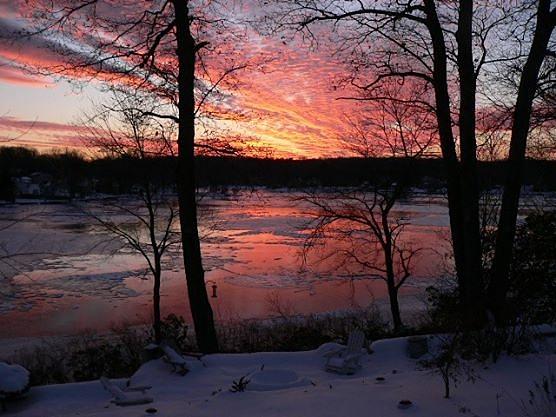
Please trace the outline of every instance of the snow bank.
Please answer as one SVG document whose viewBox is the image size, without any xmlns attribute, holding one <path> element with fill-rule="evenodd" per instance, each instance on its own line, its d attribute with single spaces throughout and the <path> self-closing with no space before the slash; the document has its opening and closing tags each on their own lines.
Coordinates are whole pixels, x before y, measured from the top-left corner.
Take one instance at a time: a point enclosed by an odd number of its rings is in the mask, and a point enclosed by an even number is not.
<svg viewBox="0 0 556 417">
<path fill-rule="evenodd" d="M 34 387 L 27 400 L 9 405 L 6 416 L 31 417 L 66 417 L 78 415 L 92 417 L 143 417 L 150 415 L 169 417 L 193 416 L 198 417 L 305 417 L 309 416 L 328 417 L 400 417 L 407 416 L 452 417 L 462 415 L 464 409 L 466 415 L 522 417 L 527 399 L 535 381 L 540 381 L 550 368 L 556 369 L 556 354 L 523 355 L 517 358 L 503 357 L 495 364 L 474 366 L 475 382 L 469 381 L 464 377 L 460 379 L 451 399 L 444 399 L 441 378 L 422 368 L 417 361 L 406 357 L 407 338 L 376 341 L 372 346 L 372 354 L 364 355 L 360 371 L 350 377 L 325 372 L 323 354 L 339 345 L 327 344 L 314 351 L 241 354 L 216 354 L 203 357 L 201 361 L 192 359 L 187 363 L 191 370 L 185 377 L 171 371 L 173 367 L 161 360 L 154 360 L 143 365 L 131 379 L 131 385 L 153 385 L 148 395 L 154 398 L 154 403 L 144 406 L 118 407 L 110 403 L 110 394 L 104 390 L 98 380 L 85 383 Z M 251 381 L 244 392 L 230 393 L 231 384 L 244 376 Z M 397 408 L 401 400 L 409 400 L 413 404 L 407 409 Z M 147 407 L 158 410 L 155 414 L 146 413 Z M 126 381 L 113 381 L 123 387 Z"/>
</svg>

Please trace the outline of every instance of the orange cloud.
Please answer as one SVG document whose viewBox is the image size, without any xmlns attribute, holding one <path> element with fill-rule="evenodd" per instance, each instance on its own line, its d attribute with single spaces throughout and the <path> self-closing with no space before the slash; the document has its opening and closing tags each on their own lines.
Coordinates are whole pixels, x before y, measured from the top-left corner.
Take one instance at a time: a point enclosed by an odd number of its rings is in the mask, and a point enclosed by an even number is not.
<svg viewBox="0 0 556 417">
<path fill-rule="evenodd" d="M 332 61 L 325 53 L 311 52 L 301 45 L 294 43 L 285 44 L 279 39 L 263 39 L 252 33 L 248 33 L 248 42 L 236 49 L 224 45 L 216 56 L 227 58 L 233 54 L 237 62 L 256 60 L 262 56 L 272 56 L 274 60 L 264 65 L 265 71 L 247 69 L 234 76 L 240 86 L 234 91 L 230 85 L 222 85 L 222 97 L 206 104 L 214 112 L 228 113 L 243 112 L 247 117 L 231 117 L 236 120 L 219 122 L 232 134 L 245 135 L 253 145 L 272 149 L 276 157 L 331 157 L 346 154 L 341 141 L 343 115 L 354 112 L 354 102 L 337 100 L 338 94 L 332 89 L 332 80 L 342 75 L 343 67 L 340 63 Z M 51 51 L 50 39 L 38 37 L 24 43 L 0 42 L 0 58 L 17 65 L 23 65 L 40 68 L 64 65 L 63 57 Z M 0 81 L 40 86 L 40 81 L 11 69 L 3 74 L 0 70 Z M 85 80 L 93 75 L 109 82 L 114 78 L 108 67 L 104 72 L 82 69 L 65 72 L 65 76 Z M 47 135 L 47 129 L 39 129 L 35 124 L 32 143 L 39 143 L 41 134 L 46 144 L 56 145 L 56 138 Z M 5 30 L 16 31 L 19 23 L 13 20 L 15 5 L 11 14 L 0 8 L 0 12 L 10 19 L 0 19 Z M 230 62 L 219 64 L 213 60 L 213 69 L 206 77 L 218 79 L 218 69 Z M 66 146 L 75 139 L 60 137 L 60 146 Z M 175 68 L 174 57 L 168 57 L 163 64 Z M 85 34 L 76 34 L 75 42 L 87 42 Z M 8 129 L 0 120 L 0 129 Z M 132 79 L 125 80 L 130 83 L 137 82 Z M 61 128 L 58 132 L 70 132 Z"/>
<path fill-rule="evenodd" d="M 249 80 L 246 88 L 241 89 L 237 97 L 238 106 L 251 110 L 256 117 L 244 124 L 243 128 L 272 148 L 282 157 L 332 157 L 347 153 L 340 140 L 343 130 L 343 115 L 354 112 L 355 105 L 352 101 L 338 100 L 338 93 L 333 90 L 333 80 L 341 76 L 344 69 L 342 65 L 316 52 L 310 52 L 297 45 L 285 46 L 280 43 L 280 58 L 272 62 L 264 73 L 249 74 Z M 278 45 L 271 45 L 275 49 Z"/>
</svg>

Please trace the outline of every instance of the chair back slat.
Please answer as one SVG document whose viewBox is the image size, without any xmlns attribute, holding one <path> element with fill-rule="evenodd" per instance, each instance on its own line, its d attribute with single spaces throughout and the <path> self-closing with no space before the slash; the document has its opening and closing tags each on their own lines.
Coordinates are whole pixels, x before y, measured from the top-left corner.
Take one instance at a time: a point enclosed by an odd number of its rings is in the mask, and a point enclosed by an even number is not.
<svg viewBox="0 0 556 417">
<path fill-rule="evenodd" d="M 126 397 L 125 393 L 117 386 L 111 382 L 108 378 L 104 377 L 100 377 L 100 381 L 104 388 L 113 395 L 116 399 L 120 400 L 124 400 Z"/>
<path fill-rule="evenodd" d="M 164 353 L 168 359 L 171 363 L 182 364 L 186 364 L 187 362 L 185 358 L 168 345 L 161 345 L 162 349 Z"/>
</svg>

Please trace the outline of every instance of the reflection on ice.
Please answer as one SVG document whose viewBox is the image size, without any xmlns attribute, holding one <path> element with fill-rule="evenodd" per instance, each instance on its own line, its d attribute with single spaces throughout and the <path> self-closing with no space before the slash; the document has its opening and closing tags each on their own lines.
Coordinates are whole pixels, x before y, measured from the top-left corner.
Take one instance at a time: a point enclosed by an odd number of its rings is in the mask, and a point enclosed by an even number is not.
<svg viewBox="0 0 556 417">
<path fill-rule="evenodd" d="M 37 208 L 26 208 L 29 214 L 24 221 L 10 229 L 9 250 L 36 254 L 23 257 L 10 267 L 0 266 L 0 272 L 9 279 L 0 280 L 0 338 L 5 336 L 69 333 L 87 328 L 104 329 L 121 322 L 136 323 L 149 321 L 151 285 L 142 258 L 130 251 L 123 249 L 89 219 L 71 206 L 57 205 L 43 205 Z M 264 317 L 272 313 L 267 296 L 277 291 L 280 297 L 293 303 L 300 313 L 318 312 L 368 304 L 373 298 L 380 303 L 386 297 L 382 284 L 365 275 L 330 269 L 330 265 L 309 258 L 303 264 L 300 252 L 306 233 L 302 228 L 310 217 L 309 209 L 291 201 L 292 193 L 263 191 L 257 193 L 246 193 L 231 201 L 216 197 L 203 200 L 211 209 L 215 220 L 204 234 L 203 251 L 207 278 L 218 284 L 218 298 L 212 299 L 217 318 Z M 447 243 L 443 238 L 448 223 L 447 210 L 442 198 L 428 197 L 398 206 L 399 214 L 411 219 L 407 235 L 432 251 L 425 251 L 416 268 L 415 286 L 408 285 L 401 296 L 410 296 L 439 274 L 439 264 Z M 186 292 L 180 253 L 177 248 L 165 264 L 162 293 L 163 314 L 173 312 L 187 316 Z M 0 207 L 0 219 L 14 218 L 19 208 L 15 206 Z"/>
</svg>

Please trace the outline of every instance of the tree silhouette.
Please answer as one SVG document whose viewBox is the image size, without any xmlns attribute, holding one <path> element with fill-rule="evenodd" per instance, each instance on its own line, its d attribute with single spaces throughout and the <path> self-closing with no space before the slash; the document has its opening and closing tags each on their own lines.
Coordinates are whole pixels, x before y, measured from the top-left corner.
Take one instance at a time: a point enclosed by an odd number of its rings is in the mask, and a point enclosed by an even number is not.
<svg viewBox="0 0 556 417">
<path fill-rule="evenodd" d="M 172 191 L 170 184 L 158 181 L 147 168 L 154 158 L 173 155 L 173 124 L 148 115 L 152 111 L 155 104 L 150 97 L 135 91 L 113 89 L 111 101 L 98 107 L 94 115 L 86 117 L 85 124 L 87 128 L 83 135 L 83 140 L 87 146 L 111 157 L 130 158 L 138 162 L 137 168 L 141 171 L 133 175 L 140 180 L 133 188 L 132 199 L 110 198 L 103 199 L 97 204 L 86 204 L 82 209 L 112 235 L 118 238 L 128 247 L 142 256 L 153 279 L 153 330 L 155 342 L 162 342 L 160 294 L 164 260 L 170 251 L 171 247 L 179 243 L 179 236 L 176 231 L 176 225 L 179 214 L 175 207 L 175 202 L 168 193 Z M 120 220 L 132 219 L 132 223 Z"/>
<path fill-rule="evenodd" d="M 160 100 L 160 107 L 148 115 L 162 119 L 174 121 L 178 125 L 176 177 L 182 246 L 188 293 L 198 346 L 201 351 L 208 353 L 218 351 L 213 315 L 205 287 L 203 263 L 199 238 L 196 200 L 195 151 L 198 146 L 220 149 L 221 141 L 214 142 L 197 134 L 196 124 L 217 117 L 237 117 L 234 113 L 218 111 L 217 103 L 235 84 L 234 73 L 246 67 L 246 63 L 237 63 L 234 48 L 239 47 L 242 35 L 230 21 L 232 3 L 214 0 L 158 0 L 140 3 L 130 0 L 122 0 L 115 3 L 108 0 L 59 0 L 53 1 L 31 0 L 25 3 L 23 13 L 35 22 L 34 27 L 27 29 L 22 36 L 39 38 L 42 45 L 56 52 L 63 60 L 38 70 L 50 74 L 100 80 L 109 84 L 119 83 L 151 93 Z M 229 153 L 230 149 L 225 147 L 224 152 Z"/>
<path fill-rule="evenodd" d="M 411 161 L 431 152 L 436 138 L 436 128 L 428 107 L 413 104 L 411 99 L 420 96 L 419 91 L 407 91 L 405 87 L 394 84 L 384 91 L 385 97 L 405 97 L 405 100 L 378 100 L 365 107 L 364 117 L 354 115 L 347 117 L 347 128 L 343 138 L 349 150 L 364 158 L 379 155 L 406 159 L 407 169 L 383 178 L 375 179 L 375 183 L 348 188 L 338 188 L 324 192 L 310 191 L 298 200 L 309 204 L 313 211 L 313 218 L 308 225 L 310 232 L 304 246 L 304 253 L 326 246 L 326 241 L 330 239 L 336 244 L 330 250 L 321 252 L 321 260 L 333 260 L 335 269 L 342 268 L 353 274 L 353 266 L 360 268 L 364 274 L 384 281 L 388 292 L 392 321 L 395 330 L 399 331 L 403 325 L 398 298 L 399 290 L 412 275 L 415 258 L 422 248 L 417 248 L 405 238 L 404 231 L 409 219 L 395 212 L 395 205 L 403 198 L 409 197 L 416 178 L 412 176 Z"/>
<path fill-rule="evenodd" d="M 451 233 L 461 302 L 471 327 L 482 325 L 487 302 L 481 258 L 479 207 L 479 182 L 477 166 L 477 98 L 488 103 L 497 85 L 502 90 L 499 80 L 502 66 L 512 67 L 518 79 L 518 90 L 505 90 L 505 102 L 516 100 L 511 107 L 511 140 L 503 202 L 498 228 L 498 239 L 493 279 L 490 284 L 489 307 L 499 314 L 503 308 L 508 267 L 510 263 L 521 181 L 521 170 L 524 160 L 532 108 L 539 85 L 539 72 L 548 55 L 556 19 L 556 9 L 551 9 L 550 0 L 526 1 L 517 6 L 494 1 L 477 3 L 472 1 L 444 2 L 429 0 L 388 0 L 381 2 L 331 2 L 315 0 L 275 0 L 276 12 L 274 18 L 280 28 L 300 31 L 317 45 L 323 43 L 347 64 L 349 73 L 340 85 L 349 89 L 352 98 L 360 100 L 382 99 L 384 85 L 391 82 L 420 84 L 433 93 L 432 99 L 416 100 L 434 111 L 446 174 Z M 323 35 L 328 26 L 331 42 L 324 42 Z M 509 55 L 506 48 L 515 43 L 520 46 Z"/>
</svg>

